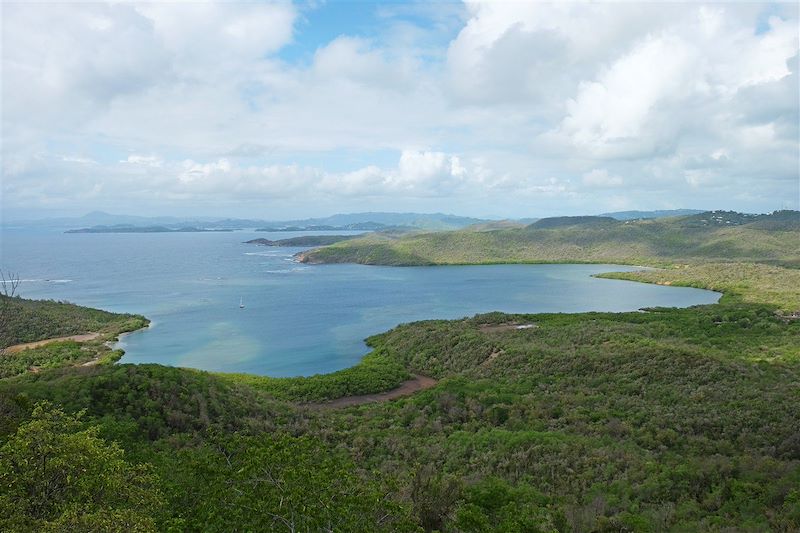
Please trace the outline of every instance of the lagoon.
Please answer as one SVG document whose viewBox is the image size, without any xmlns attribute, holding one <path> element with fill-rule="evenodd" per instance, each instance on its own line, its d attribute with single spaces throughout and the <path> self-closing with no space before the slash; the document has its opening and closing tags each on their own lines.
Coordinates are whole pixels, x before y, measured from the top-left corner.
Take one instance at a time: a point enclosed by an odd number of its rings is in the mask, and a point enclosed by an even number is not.
<svg viewBox="0 0 800 533">
<path fill-rule="evenodd" d="M 606 311 L 633 311 L 646 306 L 684 307 L 717 302 L 719 292 L 592 278 L 595 273 L 637 269 L 618 265 L 504 265 L 424 267 L 384 267 L 357 265 L 308 265 L 295 263 L 291 257 L 303 248 L 270 248 L 242 243 L 257 236 L 273 239 L 320 233 L 306 232 L 159 233 L 141 234 L 66 234 L 56 230 L 3 228 L 0 243 L 0 267 L 19 273 L 23 281 L 19 293 L 24 297 L 63 300 L 112 311 L 144 314 L 153 321 L 150 328 L 123 337 L 118 345 L 126 351 L 122 363 L 155 363 L 214 371 L 243 372 L 274 376 L 295 376 L 330 372 L 355 365 L 368 350 L 362 339 L 387 330 L 400 323 L 426 319 L 451 319 L 492 311 L 518 313 Z"/>
</svg>

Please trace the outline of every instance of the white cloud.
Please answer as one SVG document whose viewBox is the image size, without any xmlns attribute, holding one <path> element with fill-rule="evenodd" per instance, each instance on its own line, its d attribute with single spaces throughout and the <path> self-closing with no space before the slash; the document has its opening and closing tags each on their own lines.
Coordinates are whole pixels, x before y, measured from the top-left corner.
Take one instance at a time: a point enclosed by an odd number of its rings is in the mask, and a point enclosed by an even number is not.
<svg viewBox="0 0 800 533">
<path fill-rule="evenodd" d="M 90 158 L 79 156 L 71 155 L 62 157 L 62 161 L 70 163 L 75 163 L 83 165 L 96 164 L 98 163 Z"/>
<path fill-rule="evenodd" d="M 169 52 L 179 59 L 182 66 L 225 69 L 231 64 L 238 64 L 244 61 L 257 60 L 266 54 L 277 51 L 291 40 L 296 13 L 291 3 L 241 2 L 154 2 L 137 5 L 136 10 L 150 20 L 154 30 Z"/>
<path fill-rule="evenodd" d="M 623 180 L 620 176 L 612 175 L 605 169 L 594 169 L 582 175 L 582 183 L 587 186 L 592 187 L 612 188 L 623 186 Z"/>
<path fill-rule="evenodd" d="M 662 204 L 765 209 L 776 198 L 798 196 L 798 7 L 789 3 L 768 7 L 757 4 L 469 2 L 463 7 L 384 6 L 379 10 L 388 31 L 344 32 L 326 42 L 304 41 L 317 30 L 298 23 L 302 9 L 285 2 L 89 3 L 66 4 L 12 3 L 3 6 L 2 159 L 4 206 L 69 203 L 94 208 L 76 199 L 100 199 L 124 191 L 140 205 L 178 198 L 208 205 L 216 198 L 280 201 L 312 211 L 322 198 L 352 202 L 361 197 L 391 205 L 424 206 L 446 197 L 453 210 L 496 204 L 499 215 L 561 209 L 602 210 L 602 205 Z M 431 23 L 416 25 L 401 12 L 408 8 Z M 288 45 L 304 51 L 300 60 L 281 54 Z"/>
<path fill-rule="evenodd" d="M 661 36 L 638 43 L 630 53 L 621 57 L 595 81 L 581 83 L 576 98 L 567 102 L 567 114 L 558 131 L 580 150 L 587 150 L 592 156 L 607 157 L 653 155 L 676 134 L 676 129 L 663 115 L 664 109 L 692 83 L 691 74 L 696 68 L 693 53 L 682 40 L 669 36 Z"/>
<path fill-rule="evenodd" d="M 122 163 L 137 165 L 142 165 L 152 167 L 159 168 L 163 165 L 163 161 L 160 157 L 153 155 L 149 155 L 131 154 L 125 159 L 119 161 Z"/>
</svg>

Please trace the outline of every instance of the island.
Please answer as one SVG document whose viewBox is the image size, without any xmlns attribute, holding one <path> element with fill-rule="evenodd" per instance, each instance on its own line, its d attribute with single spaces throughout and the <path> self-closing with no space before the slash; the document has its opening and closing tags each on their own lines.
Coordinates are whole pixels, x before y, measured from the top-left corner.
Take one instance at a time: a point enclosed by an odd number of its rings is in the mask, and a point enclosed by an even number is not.
<svg viewBox="0 0 800 533">
<path fill-rule="evenodd" d="M 271 240 L 264 238 L 259 238 L 245 241 L 245 244 L 252 244 L 275 247 L 308 247 L 328 245 L 356 238 L 361 235 L 310 235 L 306 236 L 302 236 L 276 240 Z"/>
<path fill-rule="evenodd" d="M 87 228 L 74 229 L 66 230 L 65 233 L 73 234 L 90 233 L 187 233 L 210 232 L 231 232 L 235 230 L 228 228 L 214 228 L 182 227 L 150 226 L 110 225 L 112 226 L 99 225 Z"/>
</svg>

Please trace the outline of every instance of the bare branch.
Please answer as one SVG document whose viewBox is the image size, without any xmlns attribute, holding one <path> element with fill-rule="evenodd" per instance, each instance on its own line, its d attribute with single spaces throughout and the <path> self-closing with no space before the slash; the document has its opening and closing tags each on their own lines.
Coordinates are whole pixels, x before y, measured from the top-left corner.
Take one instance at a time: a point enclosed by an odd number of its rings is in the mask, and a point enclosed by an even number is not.
<svg viewBox="0 0 800 533">
<path fill-rule="evenodd" d="M 15 296 L 20 283 L 20 278 L 18 273 L 6 272 L 0 269 L 0 291 L 4 296 L 11 297 Z"/>
</svg>

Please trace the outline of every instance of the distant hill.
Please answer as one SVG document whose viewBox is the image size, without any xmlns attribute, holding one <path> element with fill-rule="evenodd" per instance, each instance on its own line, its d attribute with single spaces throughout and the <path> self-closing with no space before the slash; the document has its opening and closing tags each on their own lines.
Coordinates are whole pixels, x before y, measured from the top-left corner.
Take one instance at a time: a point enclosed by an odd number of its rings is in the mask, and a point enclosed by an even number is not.
<svg viewBox="0 0 800 533">
<path fill-rule="evenodd" d="M 185 227 L 171 228 L 163 226 L 135 226 L 121 225 L 105 226 L 101 225 L 88 228 L 72 229 L 64 232 L 73 234 L 80 233 L 185 233 L 208 232 L 228 232 L 234 230 L 217 228 L 213 229 L 191 227 Z"/>
<path fill-rule="evenodd" d="M 530 221 L 527 222 L 523 220 L 512 220 L 506 219 L 504 220 L 490 221 L 471 225 L 464 229 L 467 229 L 475 231 L 490 231 L 502 229 L 506 229 L 521 228 L 529 224 L 533 220 L 526 219 Z"/>
<path fill-rule="evenodd" d="M 685 227 L 714 227 L 746 225 L 751 228 L 780 231 L 784 230 L 800 230 L 800 212 L 787 210 L 783 210 L 766 215 L 748 214 L 731 211 L 711 211 L 685 217 L 679 223 Z"/>
<path fill-rule="evenodd" d="M 272 227 L 258 228 L 254 231 L 267 232 L 304 231 L 406 231 L 419 229 L 409 226 L 391 226 L 374 222 L 361 222 L 357 223 L 352 223 L 338 226 L 332 225 L 281 225 L 277 227 Z"/>
<path fill-rule="evenodd" d="M 95 211 L 79 217 L 65 217 L 15 222 L 15 225 L 27 227 L 48 227 L 68 229 L 84 229 L 103 226 L 112 227 L 119 226 L 143 228 L 161 226 L 172 230 L 184 227 L 194 227 L 210 229 L 232 229 L 259 228 L 267 231 L 360 230 L 368 231 L 410 228 L 434 231 L 460 229 L 470 225 L 489 221 L 481 219 L 444 214 L 370 212 L 346 214 L 338 214 L 326 217 L 291 220 L 259 219 L 245 219 L 214 217 L 149 217 L 111 214 L 100 211 Z"/>
<path fill-rule="evenodd" d="M 688 209 L 675 209 L 673 210 L 664 210 L 642 211 L 635 210 L 629 211 L 623 211 L 599 214 L 602 217 L 611 217 L 619 220 L 652 219 L 679 216 L 683 216 L 697 214 L 705 212 L 704 210 Z"/>
<path fill-rule="evenodd" d="M 356 226 L 368 223 L 381 225 L 383 230 L 386 227 L 406 227 L 430 230 L 443 230 L 460 229 L 478 223 L 488 222 L 487 220 L 439 213 L 428 214 L 412 213 L 364 212 L 365 213 L 338 214 L 327 217 L 289 221 L 282 223 L 289 226 L 305 227 L 314 226 L 325 226 L 341 228 L 350 227 L 354 229 L 364 229 Z"/>
<path fill-rule="evenodd" d="M 682 217 L 620 221 L 609 217 L 559 217 L 543 219 L 523 228 L 500 229 L 491 231 L 466 230 L 398 236 L 374 234 L 306 252 L 298 258 L 307 262 L 350 262 L 370 264 L 409 265 L 550 262 L 600 262 L 656 265 L 672 262 L 723 261 L 747 261 L 800 266 L 800 229 L 797 211 L 779 211 L 765 216 L 716 211 Z"/>
<path fill-rule="evenodd" d="M 302 247 L 323 246 L 359 237 L 359 235 L 311 235 L 277 240 L 271 240 L 263 238 L 259 238 L 245 241 L 246 244 L 253 244 L 274 247 Z"/>
<path fill-rule="evenodd" d="M 618 223 L 616 219 L 610 217 L 598 216 L 565 216 L 561 217 L 553 217 L 541 219 L 527 226 L 533 229 L 548 229 L 564 227 L 611 225 Z"/>
</svg>

